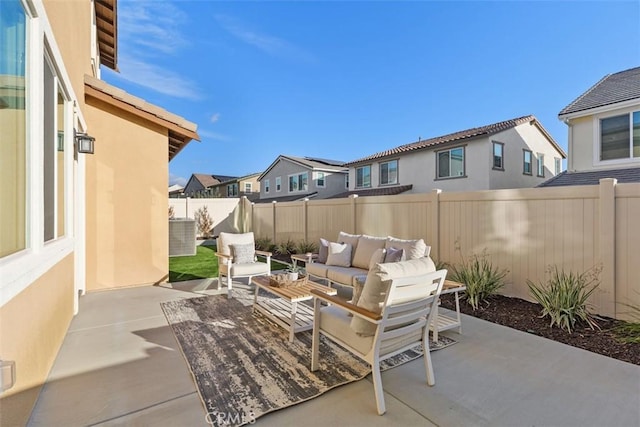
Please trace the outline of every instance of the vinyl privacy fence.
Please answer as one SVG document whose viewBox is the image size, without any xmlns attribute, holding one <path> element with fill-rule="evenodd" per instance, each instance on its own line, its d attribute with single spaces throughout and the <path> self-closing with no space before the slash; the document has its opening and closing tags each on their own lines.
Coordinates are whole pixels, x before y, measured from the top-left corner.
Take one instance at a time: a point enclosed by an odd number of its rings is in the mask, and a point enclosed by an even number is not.
<svg viewBox="0 0 640 427">
<path fill-rule="evenodd" d="M 583 272 L 595 266 L 601 267 L 601 284 L 590 300 L 596 313 L 617 318 L 628 318 L 628 304 L 640 304 L 640 184 L 619 184 L 613 179 L 603 179 L 598 186 L 584 186 L 445 193 L 438 191 L 422 194 L 369 197 L 260 204 L 249 205 L 245 210 L 246 228 L 254 231 L 256 237 L 267 237 L 278 243 L 289 240 L 317 241 L 320 237 L 335 240 L 339 232 L 403 238 L 422 238 L 432 247 L 431 255 L 435 260 L 457 264 L 470 255 L 486 253 L 497 268 L 509 270 L 503 294 L 531 300 L 526 282 L 530 280 L 537 283 L 545 280 L 548 267 L 556 265 L 566 271 Z"/>
</svg>

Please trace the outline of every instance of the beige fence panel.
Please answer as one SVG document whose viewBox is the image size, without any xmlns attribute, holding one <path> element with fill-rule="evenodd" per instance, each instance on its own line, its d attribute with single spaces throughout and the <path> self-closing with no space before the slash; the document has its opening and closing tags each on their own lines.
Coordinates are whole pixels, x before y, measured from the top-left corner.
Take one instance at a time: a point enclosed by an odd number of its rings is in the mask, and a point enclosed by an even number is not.
<svg viewBox="0 0 640 427">
<path fill-rule="evenodd" d="M 169 206 L 174 208 L 175 218 L 194 218 L 195 212 L 199 209 L 206 206 L 207 210 L 213 221 L 214 225 L 214 229 L 213 234 L 216 235 L 221 232 L 236 232 L 241 231 L 242 221 L 242 206 L 239 198 L 169 198 Z"/>
<path fill-rule="evenodd" d="M 321 237 L 332 241 L 336 240 L 340 231 L 355 233 L 353 221 L 354 216 L 353 209 L 353 198 L 347 198 L 345 199 L 336 199 L 314 200 L 308 202 L 307 213 L 307 234 L 306 239 L 310 242 L 318 242 Z"/>
<path fill-rule="evenodd" d="M 617 317 L 628 320 L 640 321 L 638 317 L 640 313 L 640 272 L 640 184 L 618 184 L 616 188 L 616 243 L 615 247 L 616 269 L 616 305 Z M 639 307 L 635 311 L 629 305 Z"/>
<path fill-rule="evenodd" d="M 262 204 L 252 204 L 251 226 L 255 236 L 255 238 L 269 238 L 274 242 L 274 209 L 272 203 L 264 203 Z"/>
<path fill-rule="evenodd" d="M 296 243 L 305 240 L 305 201 L 300 201 L 296 202 L 275 203 L 275 217 L 276 243 L 282 243 L 290 240 Z"/>
</svg>

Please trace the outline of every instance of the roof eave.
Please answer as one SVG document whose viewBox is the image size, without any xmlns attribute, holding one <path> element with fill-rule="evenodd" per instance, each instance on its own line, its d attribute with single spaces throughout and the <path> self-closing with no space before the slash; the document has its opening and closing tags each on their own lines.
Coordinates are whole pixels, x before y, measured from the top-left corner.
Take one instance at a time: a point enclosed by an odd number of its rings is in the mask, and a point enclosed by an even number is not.
<svg viewBox="0 0 640 427">
<path fill-rule="evenodd" d="M 558 114 L 558 119 L 564 121 L 576 118 L 603 113 L 608 111 L 636 106 L 640 106 L 640 98 L 633 98 L 625 101 L 608 104 L 592 108 L 575 111 L 570 112 L 562 114 Z"/>
</svg>

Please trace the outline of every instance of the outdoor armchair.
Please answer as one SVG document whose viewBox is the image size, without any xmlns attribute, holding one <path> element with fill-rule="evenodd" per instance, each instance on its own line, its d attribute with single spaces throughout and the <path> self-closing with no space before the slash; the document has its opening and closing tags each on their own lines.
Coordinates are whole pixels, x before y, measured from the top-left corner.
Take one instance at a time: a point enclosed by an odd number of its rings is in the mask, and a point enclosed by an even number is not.
<svg viewBox="0 0 640 427">
<path fill-rule="evenodd" d="M 216 255 L 218 258 L 218 289 L 220 289 L 222 284 L 222 277 L 225 276 L 228 290 L 228 298 L 232 298 L 232 282 L 234 278 L 249 277 L 249 284 L 252 276 L 270 275 L 271 271 L 271 252 L 261 251 L 256 250 L 254 236 L 253 232 L 243 233 L 232 233 L 220 232 L 216 242 L 217 248 Z M 261 262 L 257 256 L 263 257 L 266 262 Z"/>
<path fill-rule="evenodd" d="M 435 379 L 429 351 L 429 328 L 438 299 L 441 292 L 447 271 L 443 270 L 426 272 L 429 268 L 422 259 L 386 264 L 379 264 L 370 271 L 361 297 L 357 304 L 353 304 L 336 297 L 314 292 L 314 317 L 311 370 L 318 370 L 320 366 L 319 342 L 321 334 L 344 347 L 356 356 L 371 365 L 378 414 L 382 415 L 386 412 L 379 362 L 419 345 L 422 347 L 428 385 L 435 385 Z"/>
</svg>

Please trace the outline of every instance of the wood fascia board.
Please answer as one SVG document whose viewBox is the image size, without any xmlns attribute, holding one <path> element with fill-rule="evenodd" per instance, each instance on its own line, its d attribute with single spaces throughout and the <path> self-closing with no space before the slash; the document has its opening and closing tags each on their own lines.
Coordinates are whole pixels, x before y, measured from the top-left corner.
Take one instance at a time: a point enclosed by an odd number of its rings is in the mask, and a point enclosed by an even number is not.
<svg viewBox="0 0 640 427">
<path fill-rule="evenodd" d="M 199 137 L 197 133 L 182 127 L 174 123 L 150 113 L 125 102 L 117 99 L 86 84 L 85 85 L 85 96 L 89 96 L 137 116 L 150 122 L 159 125 L 180 135 L 192 139 L 199 140 Z"/>
</svg>

